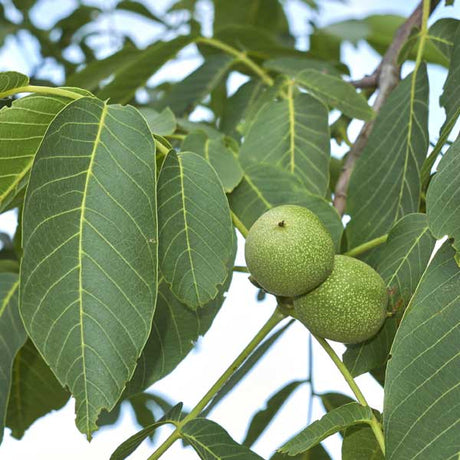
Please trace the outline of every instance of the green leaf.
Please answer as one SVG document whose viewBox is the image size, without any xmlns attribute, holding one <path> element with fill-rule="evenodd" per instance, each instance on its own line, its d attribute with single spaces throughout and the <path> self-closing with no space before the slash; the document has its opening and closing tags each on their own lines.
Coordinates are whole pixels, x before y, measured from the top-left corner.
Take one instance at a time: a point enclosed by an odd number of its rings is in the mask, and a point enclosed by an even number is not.
<svg viewBox="0 0 460 460">
<path fill-rule="evenodd" d="M 17 205 L 17 200 L 24 191 L 36 152 L 40 146 L 44 135 L 54 117 L 72 100 L 67 98 L 48 95 L 32 95 L 14 101 L 11 107 L 3 107 L 0 111 L 0 213 Z M 83 90 L 76 90 L 84 94 L 89 94 Z"/>
<path fill-rule="evenodd" d="M 150 107 L 140 108 L 140 113 L 144 116 L 151 130 L 155 135 L 166 136 L 174 133 L 176 129 L 177 125 L 176 119 L 174 113 L 168 108 L 166 108 L 160 112 Z"/>
<path fill-rule="evenodd" d="M 257 219 L 261 215 L 272 207 L 284 204 L 295 204 L 307 207 L 317 215 L 330 233 L 338 251 L 343 230 L 343 225 L 337 212 L 324 198 L 307 192 L 298 179 L 289 173 L 267 164 L 255 165 L 246 168 L 243 180 L 229 196 L 230 207 L 244 227 L 248 230 Z"/>
<path fill-rule="evenodd" d="M 247 53 L 252 56 L 264 59 L 274 58 L 280 56 L 304 56 L 304 52 L 295 49 L 289 46 L 285 46 L 279 41 L 268 31 L 261 27 L 241 24 L 239 21 L 238 24 L 234 24 L 223 27 L 217 31 L 213 37 Z M 244 67 L 240 70 L 247 72 L 248 68 Z"/>
<path fill-rule="evenodd" d="M 289 455 L 278 452 L 273 455 L 269 460 L 331 460 L 331 458 L 327 452 L 321 444 L 318 444 L 313 447 L 307 451 L 298 454 L 294 456 Z"/>
<path fill-rule="evenodd" d="M 0 98 L 5 97 L 5 93 L 7 93 L 14 89 L 23 87 L 28 85 L 29 79 L 27 76 L 15 71 L 10 71 L 6 72 L 0 72 Z"/>
<path fill-rule="evenodd" d="M 134 96 L 137 89 L 144 86 L 149 78 L 164 65 L 167 61 L 171 59 L 183 48 L 192 42 L 193 37 L 189 36 L 180 36 L 167 42 L 158 41 L 148 47 L 138 54 L 136 58 L 119 67 L 115 72 L 113 80 L 104 87 L 97 95 L 102 99 L 110 98 L 111 102 L 125 103 L 130 101 Z"/>
<path fill-rule="evenodd" d="M 255 101 L 261 93 L 263 86 L 262 82 L 259 80 L 249 80 L 249 81 L 240 86 L 236 92 L 232 96 L 227 99 L 224 109 L 222 117 L 220 121 L 220 130 L 228 135 L 238 139 L 240 138 L 241 134 L 238 129 L 240 124 L 245 118 L 249 108 Z"/>
<path fill-rule="evenodd" d="M 27 193 L 23 217 L 24 255 L 21 266 L 21 313 L 29 335 L 61 383 L 69 387 L 76 400 L 77 427 L 90 437 L 101 409 L 113 409 L 133 371 L 150 331 L 157 290 L 157 243 L 155 176 L 155 146 L 149 129 L 141 115 L 132 107 L 109 106 L 94 98 L 85 98 L 70 103 L 51 123 L 35 160 Z"/>
<path fill-rule="evenodd" d="M 294 320 L 292 320 L 280 328 L 261 343 L 251 354 L 248 358 L 232 375 L 225 383 L 216 394 L 212 400 L 201 414 L 204 417 L 208 415 L 215 406 L 231 392 L 231 391 L 248 373 L 262 358 L 284 332 L 293 324 Z"/>
<path fill-rule="evenodd" d="M 121 413 L 121 407 L 123 402 L 118 402 L 116 406 L 109 412 L 103 409 L 99 415 L 97 422 L 98 427 L 101 427 L 113 425 L 119 420 Z"/>
<path fill-rule="evenodd" d="M 460 78 L 459 74 L 460 70 L 460 21 L 456 21 L 457 25 L 456 32 L 454 36 L 449 69 L 446 81 L 444 84 L 444 90 L 439 100 L 439 101 L 446 111 L 446 120 L 441 128 L 441 132 L 446 129 L 448 124 L 453 123 L 455 124 L 460 112 L 460 99 L 456 91 L 460 82 Z"/>
<path fill-rule="evenodd" d="M 137 423 L 144 428 L 154 423 L 155 423 L 155 417 L 152 410 L 148 406 L 149 399 L 146 394 L 142 393 L 132 397 L 129 401 L 131 405 L 135 415 Z"/>
<path fill-rule="evenodd" d="M 191 308 L 195 309 L 204 305 L 217 296 L 219 285 L 223 284 L 227 277 L 227 265 L 233 254 L 233 230 L 228 203 L 222 185 L 213 168 L 199 155 L 189 152 L 177 154 L 172 150 L 165 159 L 158 181 L 159 251 L 161 272 L 176 297 Z"/>
<path fill-rule="evenodd" d="M 452 48 L 454 44 L 454 37 L 459 21 L 455 19 L 447 18 L 442 18 L 432 25 L 429 29 L 426 38 L 423 54 L 423 59 L 428 62 L 434 63 L 448 67 Z M 398 61 L 401 63 L 408 59 L 415 60 L 420 42 L 420 37 L 419 33 L 414 32 L 411 37 L 407 40 L 399 54 Z"/>
<path fill-rule="evenodd" d="M 460 84 L 460 24 L 454 38 L 454 45 L 451 54 L 451 61 L 447 77 L 443 88 L 443 92 L 440 98 L 440 103 L 444 108 L 446 112 L 446 120 L 441 128 L 439 138 L 435 146 L 423 164 L 421 172 L 422 182 L 425 190 L 429 181 L 432 168 L 436 161 L 441 150 L 444 146 L 460 115 L 460 99 L 457 91 Z"/>
<path fill-rule="evenodd" d="M 370 25 L 366 23 L 365 19 L 363 20 L 351 19 L 330 24 L 320 29 L 322 33 L 332 36 L 336 38 L 341 41 L 348 41 L 355 45 L 357 45 L 359 41 L 365 38 L 370 35 L 371 31 Z"/>
<path fill-rule="evenodd" d="M 209 139 L 205 133 L 197 131 L 188 135 L 183 142 L 182 149 L 188 151 L 192 151 L 203 157 L 212 165 L 221 181 L 226 192 L 229 193 L 236 187 L 243 177 L 243 172 L 237 157 L 226 144 L 224 138 Z"/>
<path fill-rule="evenodd" d="M 210 138 L 218 138 L 222 137 L 222 133 L 215 127 L 203 121 L 201 122 L 192 122 L 185 118 L 178 119 L 178 124 L 181 129 L 185 131 L 191 132 L 196 131 L 202 131 Z"/>
<path fill-rule="evenodd" d="M 354 399 L 346 395 L 340 393 L 330 392 L 326 392 L 328 393 L 323 393 L 319 395 L 321 401 L 326 412 L 330 412 L 340 407 L 350 403 L 356 402 Z M 339 432 L 343 437 L 344 431 Z"/>
<path fill-rule="evenodd" d="M 128 0 L 121 0 L 116 6 L 116 10 L 122 10 L 134 13 L 142 16 L 150 20 L 157 22 L 161 24 L 165 24 L 165 22 L 158 16 L 154 14 L 145 6 L 141 3 L 136 1 Z"/>
<path fill-rule="evenodd" d="M 1 259 L 0 257 L 0 273 L 8 272 L 11 273 L 18 273 L 19 271 L 19 262 L 15 260 Z"/>
<path fill-rule="evenodd" d="M 142 52 L 130 44 L 124 47 L 119 51 L 103 59 L 96 59 L 89 63 L 82 69 L 72 74 L 67 78 L 66 83 L 69 86 L 84 88 L 92 91 L 97 90 L 101 82 L 102 81 L 108 78 L 119 69 L 128 65 L 134 61 Z"/>
<path fill-rule="evenodd" d="M 247 133 L 241 148 L 240 161 L 244 168 L 255 162 L 273 165 L 292 173 L 302 182 L 309 192 L 324 196 L 328 188 L 329 174 L 329 160 L 330 156 L 328 116 L 326 107 L 316 99 L 306 94 L 299 94 L 294 97 L 291 93 L 287 99 L 267 103 L 258 112 Z"/>
<path fill-rule="evenodd" d="M 257 440 L 274 418 L 285 402 L 298 387 L 298 386 L 306 382 L 302 381 L 293 381 L 286 385 L 275 393 L 266 403 L 266 407 L 255 414 L 251 421 L 244 440 L 242 444 L 250 448 Z"/>
<path fill-rule="evenodd" d="M 180 430 L 181 437 L 187 441 L 194 448 L 201 460 L 222 460 L 226 459 L 239 460 L 264 460 L 245 446 L 237 444 L 221 426 L 214 422 L 203 418 L 197 418 L 186 423 Z"/>
<path fill-rule="evenodd" d="M 427 194 L 427 213 L 429 226 L 435 237 L 440 238 L 447 234 L 450 237 L 454 239 L 453 245 L 457 252 L 460 253 L 460 148 L 460 135 L 448 150 L 439 163 L 438 170 L 436 174 L 430 183 Z"/>
<path fill-rule="evenodd" d="M 214 19 L 214 30 L 216 31 L 231 24 L 246 25 L 251 25 L 261 27 L 271 34 L 275 34 L 281 30 L 283 26 L 287 28 L 285 15 L 283 9 L 277 0 L 259 0 L 249 7 L 246 0 L 234 0 L 231 2 L 224 2 L 217 0 L 213 0 L 215 12 Z"/>
<path fill-rule="evenodd" d="M 161 102 L 162 107 L 169 106 L 176 115 L 181 116 L 192 111 L 199 102 L 203 99 L 215 88 L 230 69 L 235 61 L 234 57 L 224 54 L 219 54 L 208 57 L 202 65 L 184 79 L 174 85 L 171 90 Z"/>
<path fill-rule="evenodd" d="M 437 253 L 427 269 L 409 305 L 396 335 L 386 373 L 384 416 L 385 440 L 388 459 L 411 459 L 416 458 L 439 459 L 456 458 L 460 449 L 458 426 L 460 419 L 459 403 L 460 397 L 460 355 L 458 345 L 460 341 L 460 271 L 453 258 L 454 252 L 447 241 Z"/>
<path fill-rule="evenodd" d="M 16 8 L 17 8 L 21 11 L 26 11 L 30 9 L 34 4 L 35 6 L 35 0 L 13 0 L 13 2 Z"/>
<path fill-rule="evenodd" d="M 165 424 L 177 424 L 181 417 L 182 403 L 179 403 L 175 406 L 157 422 L 145 428 L 129 438 L 117 447 L 117 449 L 111 454 L 110 460 L 123 460 L 133 453 L 141 443 L 155 432 L 157 428 Z"/>
<path fill-rule="evenodd" d="M 309 49 L 309 54 L 315 58 L 322 60 L 328 61 L 333 61 L 337 62 L 340 61 L 341 55 L 340 39 L 323 31 L 322 29 L 314 29 L 313 33 L 309 37 L 310 44 Z"/>
<path fill-rule="evenodd" d="M 349 345 L 343 356 L 344 363 L 354 377 L 358 376 L 373 369 L 383 365 L 387 360 L 401 315 L 413 294 L 427 265 L 434 247 L 435 241 L 428 229 L 426 214 L 414 214 L 404 216 L 391 230 L 387 241 L 368 262 L 374 267 L 384 280 L 390 293 L 390 308 L 395 310 L 397 315 L 386 320 L 383 327 L 376 336 L 361 344 Z"/>
<path fill-rule="evenodd" d="M 454 37 L 454 44 L 451 53 L 451 60 L 448 75 L 443 88 L 443 93 L 440 98 L 440 104 L 445 108 L 446 114 L 446 120 L 441 130 L 441 132 L 447 129 L 447 128 L 452 122 L 454 125 L 460 113 L 460 101 L 456 92 L 460 83 L 460 78 L 459 74 L 460 70 L 460 21 L 458 21 L 457 31 Z"/>
<path fill-rule="evenodd" d="M 315 70 L 325 74 L 340 76 L 341 72 L 329 62 L 307 57 L 283 57 L 269 60 L 263 63 L 265 68 L 287 75 L 295 79 L 299 74 L 308 69 Z"/>
<path fill-rule="evenodd" d="M 347 227 L 348 244 L 353 247 L 384 234 L 402 217 L 406 214 L 418 211 L 421 187 L 420 180 L 420 169 L 426 156 L 428 141 L 427 123 L 428 113 L 427 109 L 428 85 L 426 67 L 422 64 L 416 74 L 410 74 L 393 90 L 377 117 L 367 143 L 360 157 L 356 163 L 349 183 L 347 212 L 351 215 L 351 220 Z"/>
<path fill-rule="evenodd" d="M 346 429 L 342 445 L 342 460 L 384 460 L 384 456 L 372 430 L 368 425 L 358 425 Z"/>
<path fill-rule="evenodd" d="M 313 69 L 309 69 L 301 72 L 296 75 L 296 81 L 302 86 L 317 96 L 330 106 L 336 108 L 346 115 L 352 118 L 356 118 L 368 121 L 373 118 L 374 112 L 367 102 L 363 95 L 357 92 L 355 88 L 349 83 L 336 76 L 326 74 L 320 71 Z"/>
<path fill-rule="evenodd" d="M 388 14 L 377 15 L 371 15 L 364 19 L 365 24 L 369 27 L 369 34 L 365 37 L 367 42 L 379 53 L 383 55 L 392 42 L 397 29 L 405 22 L 407 18 L 403 16 Z"/>
<path fill-rule="evenodd" d="M 451 59 L 452 50 L 457 42 L 458 38 L 459 26 L 460 22 L 458 19 L 448 18 L 442 18 L 437 21 L 429 28 L 424 53 L 424 58 L 430 62 L 438 62 L 445 66 L 448 66 Z"/>
<path fill-rule="evenodd" d="M 322 403 L 326 412 L 330 412 L 340 407 L 350 403 L 355 402 L 352 398 L 346 395 L 340 393 L 330 392 L 326 392 L 328 393 L 323 393 L 319 395 Z"/>
<path fill-rule="evenodd" d="M 327 437 L 352 425 L 363 423 L 368 423 L 372 418 L 372 410 L 367 406 L 363 406 L 355 402 L 353 402 L 335 409 L 323 416 L 321 419 L 314 422 L 281 447 L 278 451 L 291 455 L 295 455 L 304 452 L 317 444 Z"/>
<path fill-rule="evenodd" d="M 12 431 L 12 436 L 16 438 L 21 439 L 26 431 L 36 420 L 52 411 L 62 408 L 67 402 L 70 396 L 69 392 L 61 386 L 33 344 L 31 340 L 27 340 L 25 344 L 19 351 L 16 356 L 13 367 L 12 384 L 7 414 L 6 424 Z"/>
<path fill-rule="evenodd" d="M 238 131 L 242 136 L 246 136 L 254 120 L 265 104 L 271 103 L 275 100 L 283 97 L 286 89 L 286 80 L 285 76 L 278 76 L 274 81 L 273 85 L 268 87 L 262 85 L 258 93 L 246 108 L 243 119 L 238 126 Z"/>
<path fill-rule="evenodd" d="M 26 340 L 26 334 L 19 315 L 18 304 L 18 288 L 19 284 L 17 275 L 12 273 L 0 273 L 0 443 L 2 442 L 5 423 L 8 400 L 10 392 L 13 370 L 13 363 L 17 352 Z"/>
</svg>

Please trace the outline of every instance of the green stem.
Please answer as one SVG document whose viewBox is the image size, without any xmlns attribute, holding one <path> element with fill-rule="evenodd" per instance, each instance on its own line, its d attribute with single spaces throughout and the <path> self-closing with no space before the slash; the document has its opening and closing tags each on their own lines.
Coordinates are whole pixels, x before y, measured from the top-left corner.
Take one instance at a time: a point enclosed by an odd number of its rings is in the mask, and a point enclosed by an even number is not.
<svg viewBox="0 0 460 460">
<path fill-rule="evenodd" d="M 43 86 L 28 85 L 26 86 L 13 88 L 13 89 L 0 93 L 1 98 L 20 93 L 32 93 L 51 94 L 59 96 L 66 97 L 72 99 L 78 99 L 85 96 L 67 89 L 51 87 Z"/>
<path fill-rule="evenodd" d="M 171 134 L 169 135 L 165 135 L 164 137 L 168 138 L 166 139 L 180 140 L 184 140 L 186 136 L 182 134 Z"/>
<path fill-rule="evenodd" d="M 333 349 L 325 339 L 316 336 L 312 334 L 318 342 L 330 357 L 345 379 L 347 383 L 359 402 L 362 406 L 369 407 L 369 405 L 366 400 L 359 387 L 356 383 L 346 366 L 340 359 Z M 384 455 L 385 453 L 385 446 L 383 433 L 381 425 L 373 413 L 372 414 L 372 418 L 369 424 Z"/>
<path fill-rule="evenodd" d="M 225 371 L 185 418 L 178 423 L 174 431 L 164 442 L 147 460 L 154 460 L 159 459 L 164 452 L 180 437 L 180 430 L 190 421 L 196 418 L 208 404 L 219 390 L 263 340 L 273 329 L 277 324 L 285 318 L 285 315 L 277 308 L 273 314 L 259 331 L 244 349 Z"/>
<path fill-rule="evenodd" d="M 248 234 L 248 230 L 245 226 L 236 215 L 233 211 L 231 211 L 231 215 L 234 226 L 238 229 L 244 238 L 246 238 Z"/>
<path fill-rule="evenodd" d="M 221 50 L 235 57 L 253 71 L 269 86 L 273 86 L 274 82 L 273 80 L 263 68 L 258 65 L 246 55 L 246 53 L 242 52 L 235 48 L 224 43 L 219 40 L 212 38 L 201 37 L 196 40 L 197 42 L 205 44 Z"/>
<path fill-rule="evenodd" d="M 386 242 L 388 238 L 388 234 L 386 234 L 381 236 L 360 245 L 342 254 L 351 257 L 355 257 L 376 247 Z"/>
<path fill-rule="evenodd" d="M 169 152 L 169 149 L 156 139 L 154 139 L 156 146 L 157 151 L 164 157 L 166 157 Z"/>
<path fill-rule="evenodd" d="M 234 266 L 233 269 L 234 272 L 249 273 L 248 269 L 246 268 L 248 267 L 242 266 Z"/>
<path fill-rule="evenodd" d="M 415 64 L 415 68 L 413 74 L 416 75 L 418 68 L 421 63 L 425 46 L 427 35 L 428 35 L 427 24 L 430 13 L 431 0 L 423 0 L 422 14 L 421 27 L 419 36 L 420 38 Z M 415 79 L 415 77 L 412 78 Z"/>
</svg>

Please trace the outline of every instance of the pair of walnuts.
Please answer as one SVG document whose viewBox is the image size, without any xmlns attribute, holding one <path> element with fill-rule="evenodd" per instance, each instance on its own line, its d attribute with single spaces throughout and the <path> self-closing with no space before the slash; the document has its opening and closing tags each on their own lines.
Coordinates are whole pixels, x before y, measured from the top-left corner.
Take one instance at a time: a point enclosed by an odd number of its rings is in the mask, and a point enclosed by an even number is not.
<svg viewBox="0 0 460 460">
<path fill-rule="evenodd" d="M 314 334 L 321 337 L 349 344 L 365 341 L 377 333 L 385 320 L 388 295 L 384 281 L 376 271 L 365 263 L 357 259 L 342 255 L 335 255 L 334 245 L 330 235 L 317 216 L 305 207 L 294 205 L 283 205 L 271 209 L 264 214 L 253 224 L 246 239 L 245 256 L 248 269 L 254 279 L 264 290 L 277 296 L 292 298 L 292 316 L 298 319 Z"/>
</svg>

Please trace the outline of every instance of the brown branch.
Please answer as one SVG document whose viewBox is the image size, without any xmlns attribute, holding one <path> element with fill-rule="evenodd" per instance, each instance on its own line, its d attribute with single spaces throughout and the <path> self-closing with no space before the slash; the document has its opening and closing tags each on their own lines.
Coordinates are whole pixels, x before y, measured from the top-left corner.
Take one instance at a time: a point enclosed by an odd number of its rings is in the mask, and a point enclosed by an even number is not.
<svg viewBox="0 0 460 460">
<path fill-rule="evenodd" d="M 370 75 L 368 75 L 359 80 L 351 81 L 349 82 L 356 88 L 365 89 L 372 88 L 376 88 L 378 83 L 378 71 L 379 67 Z"/>
<path fill-rule="evenodd" d="M 373 106 L 375 113 L 379 111 L 391 92 L 398 83 L 400 79 L 400 70 L 401 66 L 398 63 L 398 56 L 403 46 L 408 39 L 413 28 L 421 26 L 423 4 L 422 0 L 404 23 L 400 27 L 395 34 L 392 42 L 375 71 L 370 75 L 351 83 L 358 88 L 363 88 L 378 87 L 378 93 Z M 348 185 L 354 164 L 361 154 L 367 142 L 368 138 L 373 126 L 373 120 L 364 124 L 353 146 L 348 153 L 344 166 L 337 182 L 335 190 L 334 205 L 340 215 L 344 214 L 346 206 Z M 440 0 L 431 0 L 430 14 L 440 2 Z"/>
</svg>

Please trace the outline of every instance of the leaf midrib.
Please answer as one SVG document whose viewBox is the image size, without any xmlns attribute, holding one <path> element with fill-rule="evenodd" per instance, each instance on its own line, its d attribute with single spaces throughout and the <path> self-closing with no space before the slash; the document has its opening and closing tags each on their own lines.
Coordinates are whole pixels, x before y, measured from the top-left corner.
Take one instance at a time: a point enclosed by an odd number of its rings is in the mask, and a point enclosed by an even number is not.
<svg viewBox="0 0 460 460">
<path fill-rule="evenodd" d="M 181 186 L 181 192 L 182 208 L 184 223 L 184 230 L 186 241 L 187 246 L 187 250 L 194 287 L 195 293 L 197 298 L 197 302 L 201 305 L 200 296 L 198 290 L 196 278 L 195 273 L 194 265 L 191 254 L 191 248 L 189 236 L 188 224 L 186 207 L 185 202 L 185 197 L 184 176 L 183 167 L 180 155 L 177 155 L 178 164 L 179 168 L 179 174 Z"/>
<path fill-rule="evenodd" d="M 5 310 L 11 299 L 15 293 L 19 285 L 19 280 L 17 280 L 11 287 L 0 306 L 0 317 L 2 316 Z"/>
<path fill-rule="evenodd" d="M 400 189 L 398 197 L 395 216 L 393 222 L 394 223 L 398 218 L 404 193 L 404 188 L 408 165 L 408 161 L 411 149 L 412 139 L 413 119 L 416 115 L 414 110 L 415 96 L 416 91 L 415 88 L 417 82 L 417 78 L 418 72 L 420 67 L 416 67 L 412 74 L 411 83 L 410 95 L 409 108 L 409 114 L 407 138 L 405 149 L 405 158 Z M 420 171 L 416 160 L 414 156 L 414 162 L 417 167 L 417 174 L 420 179 Z M 420 180 L 419 185 L 418 202 L 420 202 Z"/>
<path fill-rule="evenodd" d="M 388 288 L 396 277 L 397 278 L 402 267 L 404 263 L 408 260 L 409 256 L 422 238 L 427 232 L 428 230 L 428 226 L 426 226 L 421 233 L 420 233 L 404 256 L 402 258 L 400 263 L 386 284 Z"/>
<path fill-rule="evenodd" d="M 88 384 L 85 360 L 85 344 L 83 322 L 83 281 L 82 277 L 83 241 L 83 229 L 85 220 L 86 202 L 88 192 L 89 180 L 93 173 L 94 161 L 97 148 L 101 140 L 101 135 L 107 111 L 107 106 L 104 102 L 98 129 L 91 154 L 83 191 L 83 196 L 81 208 L 79 227 L 78 259 L 79 275 L 79 310 L 80 332 L 80 339 L 82 363 L 82 369 L 84 385 L 86 416 L 86 432 L 88 436 L 91 431 L 89 421 L 90 417 L 89 410 Z"/>
<path fill-rule="evenodd" d="M 290 170 L 294 175 L 295 169 L 295 111 L 293 95 L 293 86 L 291 83 L 288 88 L 288 101 L 289 121 L 289 125 L 290 147 L 289 145 L 290 153 Z"/>
</svg>

